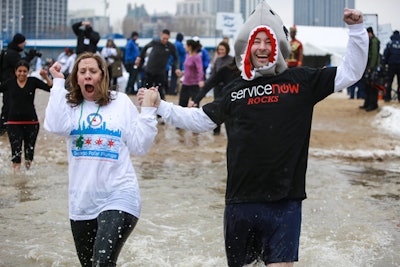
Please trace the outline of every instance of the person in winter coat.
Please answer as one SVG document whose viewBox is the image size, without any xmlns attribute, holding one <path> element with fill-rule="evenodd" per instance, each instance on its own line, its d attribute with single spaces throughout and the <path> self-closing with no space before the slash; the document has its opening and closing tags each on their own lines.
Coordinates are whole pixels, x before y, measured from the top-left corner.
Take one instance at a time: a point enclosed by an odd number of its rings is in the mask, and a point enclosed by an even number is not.
<svg viewBox="0 0 400 267">
<path fill-rule="evenodd" d="M 387 65 L 388 73 L 388 81 L 387 85 L 386 92 L 384 99 L 387 102 L 391 101 L 391 97 L 392 85 L 395 74 L 397 77 L 397 89 L 398 101 L 400 101 L 400 35 L 398 30 L 395 30 L 390 38 L 391 40 L 388 42 L 384 51 L 382 65 Z"/>
<path fill-rule="evenodd" d="M 117 82 L 119 77 L 123 76 L 122 63 L 122 53 L 121 51 L 116 45 L 112 39 L 108 39 L 106 43 L 106 45 L 101 51 L 101 55 L 104 59 L 105 60 L 108 67 L 110 79 L 110 84 L 113 86 L 117 86 Z"/>
<path fill-rule="evenodd" d="M 77 41 L 76 54 L 78 55 L 84 52 L 89 52 L 96 53 L 98 48 L 97 49 L 97 45 L 100 39 L 100 37 L 99 33 L 93 30 L 92 26 L 90 21 L 82 21 L 73 24 L 72 27 L 74 33 L 77 37 Z"/>
<path fill-rule="evenodd" d="M 41 57 L 41 53 L 40 53 L 34 49 L 30 49 L 28 53 L 22 54 L 24 50 L 26 43 L 26 37 L 22 34 L 18 33 L 13 36 L 12 41 L 8 44 L 7 49 L 1 52 L 1 59 L 0 68 L 1 68 L 0 75 L 0 84 L 5 82 L 9 79 L 15 79 L 15 68 L 18 62 L 22 59 L 29 63 L 36 56 Z M 6 123 L 8 119 L 7 116 L 8 110 L 7 99 L 8 99 L 6 89 L 3 93 L 3 105 L 1 110 L 0 125 L 0 135 L 4 134 L 7 130 Z"/>
<path fill-rule="evenodd" d="M 167 65 L 171 56 L 173 59 L 171 64 L 175 66 L 175 73 L 179 78 L 182 74 L 179 68 L 179 59 L 177 54 L 175 45 L 169 41 L 170 36 L 170 32 L 168 29 L 164 29 L 160 34 L 160 39 L 154 39 L 144 46 L 140 52 L 140 55 L 136 59 L 135 65 L 139 66 L 146 56 L 147 51 L 151 49 L 151 51 L 148 57 L 144 71 L 144 75 L 142 84 L 146 87 L 158 86 L 160 92 L 163 99 L 165 99 L 166 88 L 168 87 L 168 78 L 166 74 Z"/>
<path fill-rule="evenodd" d="M 372 83 L 373 81 L 373 74 L 381 64 L 379 50 L 380 52 L 380 41 L 375 35 L 372 27 L 368 27 L 367 30 L 369 38 L 368 60 L 367 64 L 362 80 L 365 93 L 364 104 L 358 108 L 364 109 L 368 112 L 378 109 L 378 89 L 375 88 Z"/>
</svg>

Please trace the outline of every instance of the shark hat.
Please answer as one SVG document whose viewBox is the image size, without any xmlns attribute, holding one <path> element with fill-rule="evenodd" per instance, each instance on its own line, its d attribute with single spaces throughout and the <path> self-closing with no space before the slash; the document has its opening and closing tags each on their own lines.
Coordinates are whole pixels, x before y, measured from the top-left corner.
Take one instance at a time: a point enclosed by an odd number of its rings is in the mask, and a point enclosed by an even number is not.
<svg viewBox="0 0 400 267">
<path fill-rule="evenodd" d="M 268 4 L 263 0 L 256 8 L 243 25 L 237 36 L 234 46 L 237 66 L 241 72 L 242 78 L 246 80 L 252 80 L 258 77 L 276 75 L 286 70 L 287 66 L 285 59 L 290 55 L 290 49 L 288 31 L 278 14 L 274 12 Z M 271 42 L 271 46 L 272 50 L 269 56 L 269 63 L 265 66 L 257 68 L 253 68 L 251 61 L 251 47 L 257 34 L 262 31 L 265 31 Z"/>
</svg>

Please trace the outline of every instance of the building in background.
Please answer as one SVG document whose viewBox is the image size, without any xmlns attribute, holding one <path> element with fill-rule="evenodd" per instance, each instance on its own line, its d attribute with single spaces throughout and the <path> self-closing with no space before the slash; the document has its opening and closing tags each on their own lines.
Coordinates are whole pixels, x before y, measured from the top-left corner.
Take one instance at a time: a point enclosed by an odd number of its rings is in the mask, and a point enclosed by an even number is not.
<svg viewBox="0 0 400 267">
<path fill-rule="evenodd" d="M 245 21 L 246 21 L 250 14 L 254 11 L 256 7 L 261 1 L 259 0 L 235 0 L 235 8 L 234 12 L 237 13 L 241 13 L 244 20 Z"/>
<path fill-rule="evenodd" d="M 23 18 L 22 21 L 22 33 L 28 38 L 33 38 L 37 39 L 42 38 L 65 38 L 70 30 L 67 26 L 68 0 L 54 0 L 50 1 L 46 0 L 23 0 L 22 11 Z"/>
<path fill-rule="evenodd" d="M 346 7 L 351 8 L 355 8 L 355 0 L 294 0 L 294 22 L 296 25 L 315 26 L 338 27 L 346 27 L 342 19 L 343 15 L 343 9 Z"/>
<path fill-rule="evenodd" d="M 8 39 L 12 39 L 15 33 L 22 32 L 22 21 L 23 17 L 22 8 L 23 0 L 1 0 L 0 18 L 1 40 L 3 41 Z"/>
</svg>

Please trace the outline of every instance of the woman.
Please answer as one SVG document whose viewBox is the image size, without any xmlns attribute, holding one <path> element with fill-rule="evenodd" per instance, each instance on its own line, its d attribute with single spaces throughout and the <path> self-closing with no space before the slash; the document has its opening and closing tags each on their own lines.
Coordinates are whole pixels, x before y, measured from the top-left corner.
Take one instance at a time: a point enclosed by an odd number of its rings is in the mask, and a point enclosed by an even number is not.
<svg viewBox="0 0 400 267">
<path fill-rule="evenodd" d="M 216 72 L 211 75 L 205 82 L 204 87 L 202 87 L 199 93 L 189 102 L 188 107 L 200 107 L 200 102 L 206 95 L 209 91 L 217 86 L 221 86 L 221 97 L 224 97 L 224 93 L 229 89 L 227 85 L 233 86 L 234 84 L 240 76 L 240 72 L 237 67 L 235 58 L 233 58 L 231 63 L 226 65 L 222 67 Z M 229 135 L 230 128 L 229 124 L 229 120 L 227 120 L 223 123 L 225 123 L 226 131 L 227 135 Z M 214 130 L 214 135 L 220 135 L 220 126 L 218 125 Z"/>
<path fill-rule="evenodd" d="M 108 39 L 106 43 L 106 46 L 101 50 L 101 54 L 102 56 L 105 60 L 107 64 L 110 78 L 111 82 L 111 85 L 116 86 L 118 78 L 122 76 L 122 55 L 121 51 L 115 44 L 112 39 Z"/>
<path fill-rule="evenodd" d="M 187 40 L 185 48 L 187 52 L 186 58 L 184 62 L 184 75 L 183 79 L 182 86 L 179 98 L 179 105 L 183 107 L 187 107 L 189 100 L 197 95 L 200 87 L 204 86 L 203 76 L 203 69 L 201 56 L 199 52 L 201 51 L 201 46 L 199 42 L 191 39 Z"/>
<path fill-rule="evenodd" d="M 157 123 L 154 109 L 146 102 L 142 104 L 141 114 L 126 94 L 109 90 L 109 78 L 106 64 L 100 55 L 86 52 L 79 56 L 69 77 L 69 91 L 65 90 L 64 77 L 60 71 L 61 65 L 57 62 L 50 68 L 50 72 L 54 79 L 54 83 L 46 110 L 45 125 L 46 130 L 66 137 L 69 166 L 69 213 L 72 232 L 78 256 L 82 266 L 115 266 L 120 252 L 125 242 L 137 223 L 141 209 L 141 200 L 137 178 L 130 159 L 130 154 L 143 155 L 148 152 L 157 133 Z"/>
<path fill-rule="evenodd" d="M 40 75 L 46 80 L 47 84 L 35 77 L 28 77 L 29 73 L 29 63 L 23 59 L 17 62 L 15 69 L 15 77 L 8 80 L 1 87 L 1 92 L 8 92 L 4 95 L 7 97 L 6 102 L 8 103 L 7 122 L 7 127 L 8 135 L 11 147 L 13 167 L 14 174 L 19 174 L 21 169 L 22 153 L 22 145 L 24 148 L 25 166 L 27 170 L 30 169 L 34 156 L 35 145 L 39 131 L 39 123 L 34 104 L 35 94 L 36 89 L 41 89 L 49 92 L 52 85 L 52 80 L 47 76 L 47 71 L 43 70 L 40 71 Z"/>
<path fill-rule="evenodd" d="M 218 44 L 216 51 L 217 51 L 217 57 L 212 68 L 210 75 L 210 77 L 215 75 L 221 68 L 229 64 L 233 61 L 233 57 L 229 55 L 230 51 L 230 48 L 229 43 L 223 41 Z M 215 85 L 213 89 L 214 99 L 218 98 L 222 96 L 222 93 L 223 83 L 220 83 Z M 213 131 L 214 135 L 220 135 L 220 125 L 218 125 Z"/>
</svg>

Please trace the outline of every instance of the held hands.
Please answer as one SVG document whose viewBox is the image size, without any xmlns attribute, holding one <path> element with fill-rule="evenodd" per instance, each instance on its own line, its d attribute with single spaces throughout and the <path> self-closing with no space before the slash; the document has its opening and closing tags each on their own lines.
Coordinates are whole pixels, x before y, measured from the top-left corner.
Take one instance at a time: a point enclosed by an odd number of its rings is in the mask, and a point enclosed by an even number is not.
<svg viewBox="0 0 400 267">
<path fill-rule="evenodd" d="M 175 74 L 178 76 L 176 77 L 180 77 L 184 74 L 183 73 L 180 69 L 176 69 L 175 72 Z"/>
<path fill-rule="evenodd" d="M 189 100 L 188 102 L 188 106 L 189 108 L 194 107 L 198 107 L 198 106 L 193 100 Z"/>
<path fill-rule="evenodd" d="M 140 106 L 145 107 L 158 107 L 160 103 L 160 96 L 157 87 L 152 87 L 148 89 L 144 88 L 140 88 L 138 91 L 137 96 Z"/>
<path fill-rule="evenodd" d="M 347 24 L 350 25 L 359 24 L 363 23 L 363 17 L 362 12 L 361 12 L 358 10 L 345 8 L 344 11 L 343 21 Z"/>
<path fill-rule="evenodd" d="M 63 73 L 61 71 L 61 64 L 59 62 L 55 62 L 49 69 L 50 73 L 51 74 L 53 78 L 60 78 L 64 79 L 65 78 Z"/>
</svg>

